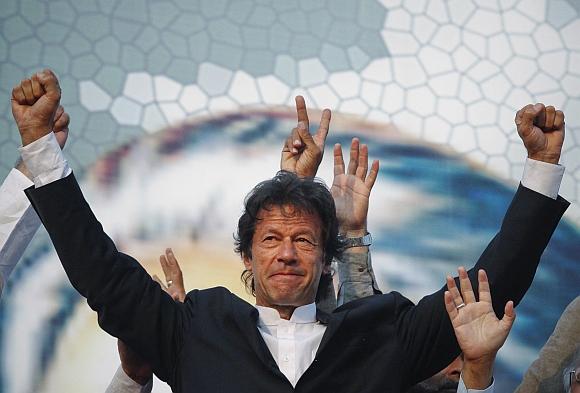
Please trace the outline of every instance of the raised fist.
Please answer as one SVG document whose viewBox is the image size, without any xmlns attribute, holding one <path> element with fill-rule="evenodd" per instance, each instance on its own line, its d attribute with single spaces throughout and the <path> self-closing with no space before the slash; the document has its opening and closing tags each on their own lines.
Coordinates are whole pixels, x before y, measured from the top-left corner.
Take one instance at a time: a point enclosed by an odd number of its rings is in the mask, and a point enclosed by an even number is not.
<svg viewBox="0 0 580 393">
<path fill-rule="evenodd" d="M 546 106 L 540 102 L 534 105 L 529 104 L 518 111 L 515 118 L 518 133 L 523 141 L 528 153 L 529 158 L 554 164 L 558 164 L 564 140 L 565 132 L 564 112 L 557 110 L 552 106 Z"/>
<path fill-rule="evenodd" d="M 20 133 L 22 141 L 22 145 L 24 146 L 46 135 L 53 130 L 56 115 L 59 105 L 61 94 L 61 90 L 56 75 L 50 70 L 47 69 L 43 71 L 35 74 L 30 78 L 23 80 L 13 88 L 11 100 L 12 108 L 12 112 Z"/>
</svg>

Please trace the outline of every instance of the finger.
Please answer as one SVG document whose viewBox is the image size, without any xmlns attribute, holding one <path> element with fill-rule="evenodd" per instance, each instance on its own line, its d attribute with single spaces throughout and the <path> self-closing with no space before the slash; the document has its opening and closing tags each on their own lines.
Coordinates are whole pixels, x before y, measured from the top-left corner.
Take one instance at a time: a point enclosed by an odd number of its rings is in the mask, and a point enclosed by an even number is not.
<svg viewBox="0 0 580 393">
<path fill-rule="evenodd" d="M 299 128 L 302 125 L 300 124 L 299 123 L 299 127 L 294 128 L 291 133 L 291 135 L 289 139 L 289 146 L 293 154 L 297 154 L 303 147 L 302 139 L 300 135 Z"/>
<path fill-rule="evenodd" d="M 367 187 L 371 191 L 373 187 L 378 175 L 379 169 L 379 162 L 378 160 L 374 160 L 371 166 L 371 169 L 365 181 L 366 188 Z"/>
<path fill-rule="evenodd" d="M 528 104 L 517 113 L 515 120 L 517 126 L 518 132 L 520 136 L 525 138 L 532 132 L 533 128 L 533 123 L 536 116 L 538 114 L 542 111 L 544 105 L 540 104 L 532 105 Z"/>
<path fill-rule="evenodd" d="M 455 306 L 456 307 L 463 303 L 463 300 L 454 280 L 449 274 L 446 278 L 447 286 L 448 290 L 452 296 Z"/>
<path fill-rule="evenodd" d="M 356 171 L 356 176 L 363 181 L 365 180 L 367 174 L 368 168 L 368 146 L 365 144 L 361 144 L 359 150 L 358 165 Z"/>
<path fill-rule="evenodd" d="M 13 88 L 12 93 L 12 97 L 17 103 L 21 105 L 25 105 L 26 103 L 26 99 L 24 93 L 22 89 L 21 84 L 18 84 Z"/>
<path fill-rule="evenodd" d="M 54 100 L 60 100 L 61 92 L 58 80 L 55 74 L 49 69 L 46 69 L 41 72 L 37 74 L 38 79 L 41 86 L 45 92 L 45 94 L 49 99 Z"/>
<path fill-rule="evenodd" d="M 500 322 L 505 330 L 509 331 L 512 327 L 516 317 L 516 314 L 513 301 L 509 300 L 506 304 L 505 308 L 504 309 L 504 315 Z"/>
<path fill-rule="evenodd" d="M 451 320 L 453 321 L 458 314 L 458 309 L 457 311 L 456 305 L 454 301 L 453 296 L 449 291 L 445 291 L 444 293 L 444 297 L 446 310 Z"/>
<path fill-rule="evenodd" d="M 341 145 L 338 143 L 334 145 L 334 149 L 333 153 L 334 157 L 334 176 L 336 176 L 341 175 L 345 173 L 345 166 L 343 158 Z"/>
<path fill-rule="evenodd" d="M 564 123 L 564 114 L 561 110 L 557 110 L 555 113 L 555 117 L 553 127 L 554 130 L 559 130 L 563 129 Z"/>
<path fill-rule="evenodd" d="M 166 293 L 169 293 L 169 290 L 157 275 L 153 275 L 152 278 L 155 282 L 157 282 Z"/>
<path fill-rule="evenodd" d="M 307 128 L 303 123 L 299 123 L 297 130 L 299 137 L 301 140 L 304 147 L 313 147 L 311 148 L 317 147 L 315 142 L 314 141 L 312 136 L 309 132 Z"/>
<path fill-rule="evenodd" d="M 160 255 L 159 259 L 165 278 L 165 282 L 168 283 L 169 281 L 173 281 L 173 279 L 171 273 L 171 269 L 169 268 L 169 264 L 165 255 Z"/>
<path fill-rule="evenodd" d="M 547 106 L 546 109 L 546 116 L 545 127 L 544 125 L 545 130 L 553 130 L 556 112 L 555 108 L 552 106 Z"/>
<path fill-rule="evenodd" d="M 32 87 L 32 83 L 30 79 L 25 79 L 21 81 L 21 84 L 22 90 L 24 94 L 26 102 L 29 105 L 33 105 L 36 101 L 33 91 Z"/>
<path fill-rule="evenodd" d="M 61 117 L 64 112 L 64 109 L 62 105 L 59 105 L 59 106 L 56 111 L 54 116 L 55 122 Z"/>
<path fill-rule="evenodd" d="M 303 123 L 306 129 L 310 128 L 309 127 L 309 121 L 306 107 L 304 97 L 299 95 L 295 97 L 295 98 L 297 117 L 298 124 Z"/>
<path fill-rule="evenodd" d="M 329 130 L 329 126 L 331 118 L 331 111 L 328 109 L 324 109 L 318 129 L 314 139 L 318 147 L 323 150 L 325 143 Z"/>
<path fill-rule="evenodd" d="M 465 304 L 468 304 L 476 302 L 476 299 L 472 287 L 471 282 L 466 271 L 464 267 L 459 267 L 458 269 L 460 285 L 461 293 Z"/>
<path fill-rule="evenodd" d="M 33 74 L 31 78 L 33 94 L 35 98 L 36 99 L 40 98 L 44 93 L 44 90 L 39 82 L 37 74 Z"/>
<path fill-rule="evenodd" d="M 490 287 L 487 275 L 484 269 L 480 269 L 478 272 L 479 301 L 487 302 L 491 304 L 492 302 Z"/>
<path fill-rule="evenodd" d="M 541 128 L 545 127 L 546 117 L 546 109 L 544 105 L 540 103 L 536 104 L 540 109 L 540 110 L 535 117 L 533 123 L 537 126 Z"/>
<path fill-rule="evenodd" d="M 347 173 L 348 174 L 355 175 L 358 164 L 359 148 L 359 139 L 357 138 L 353 138 L 351 143 L 350 154 L 350 158 Z"/>
</svg>

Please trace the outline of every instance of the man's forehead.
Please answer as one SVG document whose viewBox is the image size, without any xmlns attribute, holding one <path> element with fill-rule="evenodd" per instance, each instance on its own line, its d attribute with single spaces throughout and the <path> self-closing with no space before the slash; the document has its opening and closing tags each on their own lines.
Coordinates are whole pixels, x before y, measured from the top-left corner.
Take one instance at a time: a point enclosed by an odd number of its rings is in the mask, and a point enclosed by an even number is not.
<svg viewBox="0 0 580 393">
<path fill-rule="evenodd" d="M 259 211 L 257 216 L 258 220 L 258 224 L 266 224 L 269 222 L 275 222 L 302 223 L 306 224 L 311 223 L 319 228 L 321 221 L 319 215 L 313 212 L 310 212 L 305 209 L 291 205 L 276 205 L 263 208 Z"/>
</svg>

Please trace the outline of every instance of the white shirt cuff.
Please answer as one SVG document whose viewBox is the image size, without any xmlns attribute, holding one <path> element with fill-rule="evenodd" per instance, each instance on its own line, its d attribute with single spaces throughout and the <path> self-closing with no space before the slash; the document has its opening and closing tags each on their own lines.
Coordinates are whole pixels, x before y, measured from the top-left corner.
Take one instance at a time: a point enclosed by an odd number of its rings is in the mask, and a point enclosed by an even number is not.
<svg viewBox="0 0 580 393">
<path fill-rule="evenodd" d="M 457 393 L 494 393 L 494 382 L 492 379 L 492 382 L 490 386 L 483 390 L 471 389 L 469 389 L 466 387 L 461 374 L 458 386 Z"/>
<path fill-rule="evenodd" d="M 152 377 L 147 384 L 143 386 L 139 384 L 133 380 L 126 374 L 121 366 L 119 366 L 114 376 L 105 393 L 149 393 L 152 391 L 153 381 Z"/>
<path fill-rule="evenodd" d="M 30 172 L 35 186 L 37 188 L 67 176 L 72 172 L 53 133 L 52 132 L 39 139 L 19 149 L 24 163 Z"/>
<path fill-rule="evenodd" d="M 521 184 L 525 187 L 532 190 L 549 197 L 553 199 L 557 199 L 565 168 L 564 166 L 552 164 L 527 158 L 526 159 Z"/>
</svg>

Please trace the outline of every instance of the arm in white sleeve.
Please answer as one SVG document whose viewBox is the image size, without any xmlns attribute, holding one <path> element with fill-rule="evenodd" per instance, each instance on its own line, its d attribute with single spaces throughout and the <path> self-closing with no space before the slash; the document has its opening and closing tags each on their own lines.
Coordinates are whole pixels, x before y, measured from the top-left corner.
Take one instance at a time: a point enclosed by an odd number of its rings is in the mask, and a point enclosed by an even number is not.
<svg viewBox="0 0 580 393">
<path fill-rule="evenodd" d="M 104 393 L 150 393 L 152 390 L 153 382 L 153 378 L 150 379 L 147 384 L 143 386 L 139 384 L 133 380 L 126 374 L 121 366 L 119 366 L 112 380 Z"/>
<path fill-rule="evenodd" d="M 565 168 L 564 166 L 552 164 L 527 158 L 526 159 L 521 184 L 527 188 L 556 200 L 558 196 L 559 188 L 561 184 Z"/>
<path fill-rule="evenodd" d="M 4 285 L 12 271 L 24 252 L 40 225 L 40 220 L 24 194 L 24 190 L 34 184 L 23 173 L 13 168 L 0 187 L 0 295 Z"/>
<path fill-rule="evenodd" d="M 472 389 L 468 389 L 465 385 L 461 374 L 458 386 L 457 393 L 494 393 L 494 381 L 492 381 L 491 385 L 485 389 L 483 390 Z"/>
<path fill-rule="evenodd" d="M 53 133 L 52 132 L 39 139 L 19 149 L 24 163 L 28 169 L 32 177 L 35 188 L 38 188 L 67 176 L 72 172 Z"/>
</svg>

